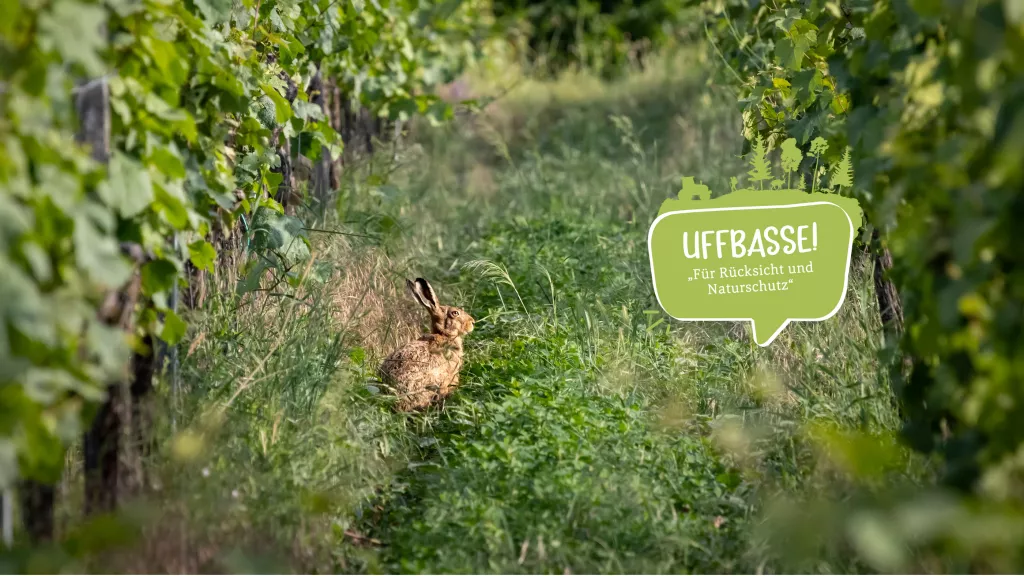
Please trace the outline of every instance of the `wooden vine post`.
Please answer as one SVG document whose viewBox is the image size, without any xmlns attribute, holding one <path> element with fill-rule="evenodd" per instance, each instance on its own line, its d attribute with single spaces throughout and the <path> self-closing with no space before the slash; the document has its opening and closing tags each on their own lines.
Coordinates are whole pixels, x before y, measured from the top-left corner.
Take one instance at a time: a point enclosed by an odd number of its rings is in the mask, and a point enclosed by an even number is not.
<svg viewBox="0 0 1024 576">
<path fill-rule="evenodd" d="M 329 79 L 325 88 L 328 98 L 328 102 L 327 107 L 329 111 L 328 121 L 332 129 L 342 137 L 343 146 L 347 141 L 342 128 L 344 121 L 342 104 L 341 91 L 334 79 Z M 344 146 L 337 158 L 332 158 L 330 165 L 330 172 L 329 176 L 331 189 L 335 190 L 339 190 L 341 185 L 340 179 L 343 166 L 345 151 Z"/>
<path fill-rule="evenodd" d="M 121 417 L 117 401 L 120 394 L 120 388 L 116 383 L 107 386 L 107 397 L 95 415 L 90 427 L 85 433 L 83 439 L 85 496 L 84 508 L 87 515 L 102 510 L 111 510 L 116 505 L 118 473 L 118 442 L 121 429 Z M 88 146 L 93 159 L 104 164 L 109 163 L 110 151 L 110 127 L 109 90 L 106 78 L 98 78 L 79 86 L 76 98 L 76 107 L 80 124 L 78 140 Z M 125 306 L 116 292 L 107 295 L 99 314 L 99 320 L 107 323 L 122 323 L 125 316 Z"/>
<path fill-rule="evenodd" d="M 130 439 L 133 444 L 134 468 L 130 486 L 136 490 L 141 490 L 145 485 L 146 479 L 145 466 L 152 451 L 154 439 L 152 433 L 152 408 L 149 401 L 157 366 L 157 353 L 156 340 L 148 333 L 142 337 L 142 350 L 133 352 L 131 362 L 131 383 L 129 387 L 130 399 Z"/>
<path fill-rule="evenodd" d="M 883 327 L 898 335 L 902 334 L 904 321 L 902 305 L 897 291 L 894 284 L 888 277 L 889 272 L 893 266 L 893 258 L 888 248 L 882 245 L 880 235 L 877 229 L 873 229 L 872 242 L 876 250 L 873 274 L 880 315 Z"/>
<path fill-rule="evenodd" d="M 127 478 L 127 471 L 122 468 L 122 442 L 126 439 L 140 449 L 140 457 L 146 454 L 149 417 L 143 403 L 151 390 L 155 366 L 155 350 L 153 339 L 148 336 L 142 339 L 142 350 L 133 352 L 130 363 L 130 384 L 119 379 L 107 385 L 106 398 L 97 411 L 83 438 L 85 496 L 83 512 L 87 515 L 111 512 L 115 509 L 121 496 L 121 488 Z M 107 79 L 101 76 L 78 86 L 75 102 L 80 124 L 78 140 L 89 148 L 93 160 L 105 164 L 109 163 L 111 152 L 110 136 L 111 132 L 110 97 Z M 120 251 L 134 263 L 133 274 L 126 285 L 107 294 L 97 314 L 97 320 L 129 333 L 133 328 L 138 306 L 141 302 L 141 268 L 149 259 L 140 245 L 123 243 Z M 137 462 L 138 475 L 137 484 L 142 482 L 142 461 Z M 50 501 L 52 518 L 52 495 Z"/>
<path fill-rule="evenodd" d="M 330 186 L 331 156 L 329 150 L 321 147 L 321 152 L 313 167 L 312 181 L 313 195 L 316 200 L 322 218 L 326 215 L 328 202 L 331 190 Z M 330 117 L 326 103 L 326 89 L 321 70 L 318 64 L 317 70 L 306 89 L 310 103 L 318 107 L 325 120 L 329 122 Z"/>
</svg>

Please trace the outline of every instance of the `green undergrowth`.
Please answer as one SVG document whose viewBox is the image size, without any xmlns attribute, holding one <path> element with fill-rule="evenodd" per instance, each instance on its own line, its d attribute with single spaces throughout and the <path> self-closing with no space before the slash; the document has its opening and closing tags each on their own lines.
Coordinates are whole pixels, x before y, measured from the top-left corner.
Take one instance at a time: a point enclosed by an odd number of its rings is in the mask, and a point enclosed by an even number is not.
<svg viewBox="0 0 1024 576">
<path fill-rule="evenodd" d="M 429 445 L 414 469 L 399 475 L 381 505 L 388 511 L 365 528 L 386 543 L 385 562 L 393 572 L 580 573 L 748 573 L 782 557 L 764 543 L 764 535 L 755 529 L 773 490 L 802 494 L 851 492 L 823 471 L 807 425 L 873 432 L 891 431 L 896 424 L 885 381 L 875 372 L 872 345 L 873 309 L 865 298 L 870 278 L 859 268 L 848 306 L 836 321 L 816 326 L 794 326 L 777 351 L 754 349 L 742 328 L 671 326 L 657 309 L 648 284 L 644 226 L 605 219 L 568 219 L 551 214 L 492 223 L 464 257 L 475 257 L 445 279 L 445 285 L 464 296 L 481 321 L 468 346 L 463 388 L 436 416 Z M 878 463 L 894 479 L 917 473 L 898 448 L 890 461 Z M 829 559 L 835 572 L 856 569 L 853 557 L 838 555 Z"/>
<path fill-rule="evenodd" d="M 420 130 L 385 179 L 353 175 L 342 192 L 336 233 L 314 233 L 314 254 L 337 274 L 290 297 L 268 293 L 241 300 L 225 288 L 211 295 L 180 348 L 182 389 L 177 397 L 162 383 L 165 437 L 155 458 L 161 488 L 153 493 L 166 513 L 148 541 L 129 556 L 150 570 L 481 573 L 852 572 L 865 571 L 832 508 L 807 517 L 822 501 L 850 501 L 880 488 L 912 487 L 927 480 L 930 468 L 890 441 L 899 424 L 887 379 L 876 358 L 881 341 L 869 266 L 858 256 L 843 311 L 824 323 L 791 325 L 768 349 L 756 348 L 743 324 L 677 324 L 659 309 L 651 288 L 645 235 L 661 201 L 677 193 L 681 176 L 697 176 L 716 188 L 741 173 L 740 138 L 731 116 L 702 91 L 699 63 L 684 57 L 678 73 L 655 65 L 613 85 L 590 80 L 530 82 L 493 103 L 481 115 L 436 130 Z M 420 314 L 401 289 L 403 277 L 429 277 L 444 302 L 464 307 L 478 322 L 468 339 L 461 388 L 443 405 L 412 416 L 394 415 L 372 379 L 376 365 Z M 384 287 L 392 301 L 373 300 Z"/>
<path fill-rule="evenodd" d="M 423 464 L 400 476 L 384 507 L 389 511 L 379 526 L 380 539 L 390 543 L 386 556 L 393 571 L 531 573 L 570 570 L 574 572 L 661 572 L 685 565 L 701 571 L 732 571 L 743 545 L 738 533 L 748 510 L 738 473 L 722 461 L 707 438 L 659 430 L 650 412 L 666 379 L 678 374 L 672 365 L 676 342 L 663 326 L 651 327 L 642 288 L 631 275 L 636 257 L 644 252 L 638 235 L 613 224 L 548 220 L 495 225 L 473 251 L 489 263 L 466 268 L 452 284 L 473 287 L 472 309 L 480 316 L 480 328 L 473 333 L 462 391 L 437 416 L 431 453 Z M 604 257 L 594 258 L 594 249 L 604 243 Z M 497 263 L 516 271 L 506 277 Z"/>
</svg>

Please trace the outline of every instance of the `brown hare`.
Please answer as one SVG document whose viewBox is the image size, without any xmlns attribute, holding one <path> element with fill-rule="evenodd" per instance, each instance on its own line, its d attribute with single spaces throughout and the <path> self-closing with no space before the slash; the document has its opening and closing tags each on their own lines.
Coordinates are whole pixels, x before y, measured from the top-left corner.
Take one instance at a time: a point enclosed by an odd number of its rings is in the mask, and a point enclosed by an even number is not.
<svg viewBox="0 0 1024 576">
<path fill-rule="evenodd" d="M 392 388 L 398 399 L 396 407 L 399 411 L 409 411 L 424 408 L 439 399 L 447 397 L 457 387 L 463 359 L 462 336 L 473 331 L 474 319 L 461 308 L 440 305 L 434 291 L 428 281 L 418 277 L 414 282 L 406 280 L 406 285 L 416 300 L 428 311 L 431 321 L 431 333 L 409 343 L 390 354 L 379 367 L 378 374 L 383 382 Z"/>
</svg>

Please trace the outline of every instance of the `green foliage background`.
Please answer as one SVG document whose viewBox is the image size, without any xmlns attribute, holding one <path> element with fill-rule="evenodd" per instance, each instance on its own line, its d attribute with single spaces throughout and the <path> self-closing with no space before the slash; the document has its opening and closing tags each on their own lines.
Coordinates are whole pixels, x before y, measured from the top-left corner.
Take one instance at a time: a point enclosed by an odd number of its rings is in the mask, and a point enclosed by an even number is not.
<svg viewBox="0 0 1024 576">
<path fill-rule="evenodd" d="M 1024 404 L 1024 358 L 1019 341 L 1024 303 L 1020 244 L 1013 229 L 1023 215 L 1024 170 L 1018 160 L 1024 150 L 1024 10 L 1019 2 L 900 1 L 796 2 L 754 3 L 720 0 L 704 2 L 708 57 L 719 64 L 719 82 L 734 90 L 743 108 L 743 131 L 748 142 L 762 136 L 772 149 L 793 135 L 802 147 L 818 137 L 828 140 L 830 157 L 850 145 L 855 177 L 854 190 L 895 261 L 891 273 L 903 302 L 907 328 L 882 357 L 889 359 L 904 421 L 903 437 L 916 449 L 943 457 L 944 483 L 1006 510 L 1017 510 L 1022 496 L 1024 430 L 1018 424 Z M 1016 558 L 1011 550 L 993 543 L 993 558 Z M 909 375 L 891 355 L 898 343 L 899 355 L 914 367 Z M 820 169 L 809 168 L 809 178 L 821 178 Z"/>
<path fill-rule="evenodd" d="M 518 34 L 525 41 L 526 59 L 548 73 L 556 73 L 570 67 L 583 67 L 600 71 L 607 77 L 621 75 L 631 64 L 652 51 L 664 47 L 677 39 L 681 30 L 697 22 L 698 14 L 685 2 L 669 0 L 631 0 L 624 2 L 609 0 L 494 0 L 492 9 L 500 34 Z"/>
<path fill-rule="evenodd" d="M 65 446 L 76 440 L 108 383 L 124 376 L 129 352 L 147 332 L 174 346 L 184 334 L 185 325 L 167 303 L 189 260 L 197 269 L 213 271 L 216 253 L 207 239 L 216 212 L 225 223 L 283 211 L 272 195 L 283 177 L 271 170 L 280 163 L 270 141 L 273 129 L 313 144 L 304 152 L 314 160 L 327 152 L 337 155 L 343 143 L 303 90 L 317 69 L 336 78 L 342 92 L 393 119 L 422 113 L 445 119 L 451 110 L 425 89 L 450 79 L 473 54 L 477 8 L 472 2 L 250 1 L 199 0 L 186 2 L 159 0 L 21 2 L 7 0 L 0 5 L 0 87 L 0 295 L 0 487 L 8 487 L 19 477 L 54 483 L 60 476 Z M 112 122 L 110 166 L 98 165 L 74 139 L 78 128 L 73 99 L 76 83 L 104 77 L 109 81 Z M 122 286 L 132 272 L 118 245 L 135 242 L 154 258 L 141 269 L 144 306 L 139 312 L 133 339 L 96 320 L 96 309 L 106 293 Z M 286 77 L 303 89 L 288 103 Z M 288 244 L 285 251 L 293 260 L 309 253 Z M 185 240 L 174 249 L 175 234 Z M 290 229 L 283 219 L 276 228 Z"/>
</svg>

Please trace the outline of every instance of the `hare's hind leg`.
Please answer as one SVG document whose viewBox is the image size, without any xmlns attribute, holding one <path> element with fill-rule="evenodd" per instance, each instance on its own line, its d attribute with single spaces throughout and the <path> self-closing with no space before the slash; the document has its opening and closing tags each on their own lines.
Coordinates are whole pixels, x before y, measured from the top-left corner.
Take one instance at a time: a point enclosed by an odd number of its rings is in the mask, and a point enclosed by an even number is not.
<svg viewBox="0 0 1024 576">
<path fill-rule="evenodd" d="M 433 395 L 429 390 L 405 390 L 397 395 L 397 399 L 396 408 L 401 412 L 412 412 L 426 407 L 431 403 Z"/>
<path fill-rule="evenodd" d="M 439 396 L 442 398 L 447 398 L 455 391 L 459 384 L 459 372 L 454 372 L 456 373 L 446 375 L 443 380 L 440 387 Z"/>
</svg>

